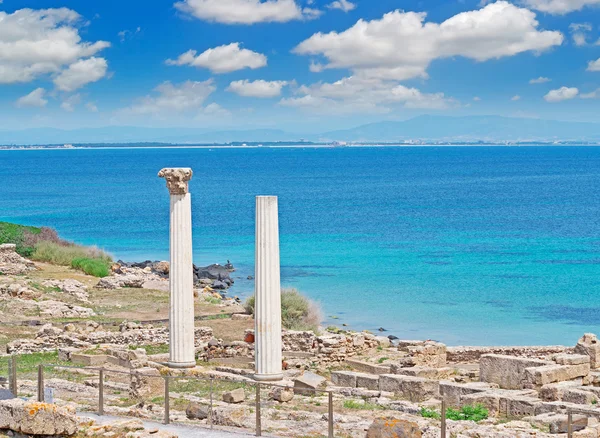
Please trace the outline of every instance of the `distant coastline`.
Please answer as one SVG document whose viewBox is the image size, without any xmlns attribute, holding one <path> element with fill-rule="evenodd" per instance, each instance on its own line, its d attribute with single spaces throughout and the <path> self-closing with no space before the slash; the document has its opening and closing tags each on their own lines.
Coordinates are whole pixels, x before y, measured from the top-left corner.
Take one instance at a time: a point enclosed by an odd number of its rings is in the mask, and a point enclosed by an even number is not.
<svg viewBox="0 0 600 438">
<path fill-rule="evenodd" d="M 427 142 L 415 141 L 413 142 L 395 142 L 391 143 L 379 142 L 360 142 L 343 144 L 333 143 L 305 142 L 264 142 L 197 144 L 151 143 L 108 143 L 104 144 L 92 143 L 61 145 L 56 144 L 40 145 L 0 145 L 0 150 L 71 150 L 94 149 L 209 149 L 213 148 L 226 149 L 282 148 L 301 148 L 306 147 L 313 148 L 341 148 L 364 147 L 437 147 L 441 146 L 456 147 L 514 147 L 541 146 L 545 147 L 552 146 L 600 146 L 600 142 L 572 141 L 561 141 L 547 142 L 539 141 L 513 142 L 509 141 L 503 142 Z"/>
</svg>

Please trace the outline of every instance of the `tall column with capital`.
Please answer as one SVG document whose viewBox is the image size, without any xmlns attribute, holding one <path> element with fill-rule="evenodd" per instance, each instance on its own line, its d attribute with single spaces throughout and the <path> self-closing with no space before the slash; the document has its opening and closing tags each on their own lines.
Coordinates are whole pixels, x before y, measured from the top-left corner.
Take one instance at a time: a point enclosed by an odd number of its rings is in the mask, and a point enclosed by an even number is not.
<svg viewBox="0 0 600 438">
<path fill-rule="evenodd" d="M 280 265 L 278 215 L 278 199 L 274 196 L 257 196 L 256 201 L 256 231 L 255 256 L 255 379 L 261 381 L 276 381 L 283 379 L 282 366 L 282 335 Z"/>
<path fill-rule="evenodd" d="M 188 168 L 168 168 L 160 170 L 158 177 L 165 178 L 170 195 L 170 280 L 169 284 L 170 292 L 169 322 L 170 334 L 170 353 L 169 368 L 190 368 L 195 366 L 194 316 L 193 273 L 192 244 L 191 198 L 188 188 L 188 183 L 194 173 Z"/>
</svg>

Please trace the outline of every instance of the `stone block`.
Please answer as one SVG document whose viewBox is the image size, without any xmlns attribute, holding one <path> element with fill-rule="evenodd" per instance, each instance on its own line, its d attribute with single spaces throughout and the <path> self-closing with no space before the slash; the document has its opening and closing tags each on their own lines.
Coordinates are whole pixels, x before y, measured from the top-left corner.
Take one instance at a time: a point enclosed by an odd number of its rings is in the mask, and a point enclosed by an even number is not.
<svg viewBox="0 0 600 438">
<path fill-rule="evenodd" d="M 291 388 L 275 387 L 269 394 L 271 398 L 281 403 L 285 403 L 291 401 L 294 397 L 294 392 Z"/>
<path fill-rule="evenodd" d="M 373 375 L 361 373 L 356 375 L 356 388 L 364 388 L 368 390 L 379 391 L 379 381 L 380 375 Z"/>
<path fill-rule="evenodd" d="M 525 369 L 524 377 L 525 383 L 537 386 L 541 386 L 551 383 L 572 380 L 581 377 L 587 376 L 590 371 L 590 365 L 586 363 L 585 364 L 575 365 L 549 365 Z"/>
<path fill-rule="evenodd" d="M 384 365 L 374 364 L 358 360 L 358 359 L 349 358 L 346 360 L 346 364 L 356 370 L 363 373 L 374 374 L 380 375 L 383 374 L 390 374 L 390 365 Z"/>
<path fill-rule="evenodd" d="M 554 356 L 553 358 L 556 363 L 562 365 L 579 365 L 583 364 L 590 363 L 590 357 L 586 355 L 574 354 L 568 354 L 564 353 L 560 354 Z"/>
<path fill-rule="evenodd" d="M 522 418 L 526 416 L 532 416 L 536 414 L 536 409 L 543 403 L 537 397 L 518 396 L 514 397 L 500 398 L 500 412 L 503 412 L 509 418 L 515 419 L 516 418 Z"/>
<path fill-rule="evenodd" d="M 468 394 L 460 397 L 460 406 L 482 404 L 488 409 L 491 416 L 496 416 L 500 415 L 507 416 L 511 413 L 516 414 L 520 412 L 531 412 L 530 416 L 536 413 L 535 409 L 538 405 L 533 406 L 534 412 L 531 411 L 528 404 L 536 402 L 541 404 L 541 400 L 534 397 L 537 393 L 532 390 L 514 390 L 492 389 L 487 391 L 478 393 Z"/>
<path fill-rule="evenodd" d="M 450 381 L 439 381 L 439 391 L 440 395 L 446 402 L 449 407 L 456 407 L 460 406 L 461 397 L 465 395 L 484 392 L 490 389 L 490 385 L 484 382 L 476 382 L 465 384 L 461 384 Z"/>
<path fill-rule="evenodd" d="M 379 381 L 381 391 L 393 392 L 400 397 L 415 402 L 421 402 L 437 396 L 439 395 L 439 382 L 432 380 L 416 377 L 388 374 L 386 375 L 381 375 Z"/>
<path fill-rule="evenodd" d="M 504 389 L 521 389 L 525 376 L 525 370 L 529 368 L 539 367 L 553 365 L 553 363 L 536 359 L 529 359 L 510 356 L 491 354 L 481 356 L 480 363 L 480 381 L 484 382 L 497 384 Z"/>
<path fill-rule="evenodd" d="M 95 355 L 75 353 L 71 353 L 70 358 L 71 356 L 71 361 L 75 364 L 86 366 L 99 366 L 105 364 L 108 360 L 108 356 L 104 355 Z"/>
<path fill-rule="evenodd" d="M 541 429 L 547 429 L 551 434 L 567 433 L 568 429 L 568 416 L 564 414 L 550 413 L 545 413 L 523 419 L 533 425 Z M 588 424 L 588 417 L 581 415 L 573 415 L 572 418 L 573 430 L 578 431 L 586 428 Z"/>
<path fill-rule="evenodd" d="M 581 355 L 587 355 L 590 359 L 590 365 L 592 369 L 600 368 L 600 343 L 599 343 L 596 335 L 588 333 L 581 337 L 575 347 L 574 352 Z"/>
<path fill-rule="evenodd" d="M 438 379 L 438 370 L 435 368 L 421 366 L 409 367 L 403 367 L 399 364 L 391 364 L 390 369 L 391 373 L 395 374 L 432 379 Z"/>
<path fill-rule="evenodd" d="M 32 435 L 55 436 L 72 436 L 78 429 L 78 424 L 79 420 L 73 408 L 64 407 L 43 403 L 25 401 L 20 399 L 13 399 L 0 402 L 0 429 L 8 429 L 21 434 Z"/>
<path fill-rule="evenodd" d="M 223 393 L 222 398 L 224 402 L 232 404 L 242 403 L 245 399 L 245 393 L 243 388 L 237 388 L 235 390 Z"/>
<path fill-rule="evenodd" d="M 581 382 L 575 381 L 568 381 L 564 382 L 561 382 L 544 385 L 539 389 L 539 397 L 544 401 L 555 401 L 562 400 L 563 394 L 565 390 L 576 388 L 580 386 Z"/>
<path fill-rule="evenodd" d="M 331 380 L 333 384 L 337 386 L 344 387 L 357 388 L 357 373 L 353 372 L 343 371 L 332 371 L 331 374 Z"/>
<path fill-rule="evenodd" d="M 326 385 L 326 379 L 316 374 L 308 371 L 299 377 L 294 381 L 294 390 L 295 394 L 305 395 L 309 396 L 314 395 L 320 394 L 314 390 L 320 389 Z"/>
<path fill-rule="evenodd" d="M 422 433 L 419 427 L 418 423 L 409 421 L 392 418 L 378 418 L 380 419 L 375 419 L 367 431 L 366 438 L 422 438 Z"/>
<path fill-rule="evenodd" d="M 563 395 L 561 400 L 567 402 L 585 405 L 590 405 L 598 401 L 598 397 L 591 392 L 585 391 L 578 389 L 572 388 L 574 389 L 568 389 L 564 391 Z"/>
</svg>

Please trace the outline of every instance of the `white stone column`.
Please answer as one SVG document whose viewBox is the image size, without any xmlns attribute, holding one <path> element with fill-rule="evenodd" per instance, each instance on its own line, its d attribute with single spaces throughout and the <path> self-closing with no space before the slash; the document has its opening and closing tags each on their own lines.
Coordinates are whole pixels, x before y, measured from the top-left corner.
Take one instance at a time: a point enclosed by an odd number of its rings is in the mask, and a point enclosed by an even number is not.
<svg viewBox="0 0 600 438">
<path fill-rule="evenodd" d="M 256 202 L 255 282 L 255 379 L 261 381 L 276 381 L 283 379 L 282 366 L 282 341 L 280 263 L 278 217 L 278 201 L 276 196 L 257 196 Z"/>
<path fill-rule="evenodd" d="M 193 272 L 192 245 L 191 196 L 188 189 L 188 183 L 193 173 L 191 169 L 185 168 L 176 168 L 172 169 L 162 169 L 157 176 L 165 178 L 170 194 L 170 277 L 169 281 L 170 295 L 169 320 L 170 338 L 170 353 L 169 368 L 190 368 L 196 366 L 195 358 Z"/>
</svg>

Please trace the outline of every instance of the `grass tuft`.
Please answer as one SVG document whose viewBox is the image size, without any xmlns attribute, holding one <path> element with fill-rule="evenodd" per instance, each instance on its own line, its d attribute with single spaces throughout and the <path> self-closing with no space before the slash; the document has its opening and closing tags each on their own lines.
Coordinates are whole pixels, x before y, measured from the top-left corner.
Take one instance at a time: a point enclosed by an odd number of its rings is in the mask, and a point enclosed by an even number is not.
<svg viewBox="0 0 600 438">
<path fill-rule="evenodd" d="M 374 403 L 364 401 L 350 400 L 345 400 L 343 403 L 343 407 L 347 409 L 362 410 L 383 410 L 383 407 Z"/>
<path fill-rule="evenodd" d="M 448 408 L 446 412 L 446 418 L 455 421 L 471 421 L 478 422 L 487 419 L 489 415 L 489 411 L 482 405 L 476 405 L 472 406 L 468 405 L 456 410 L 457 409 Z M 441 414 L 434 410 L 426 408 L 421 408 L 421 416 L 425 418 L 441 419 Z"/>
</svg>

